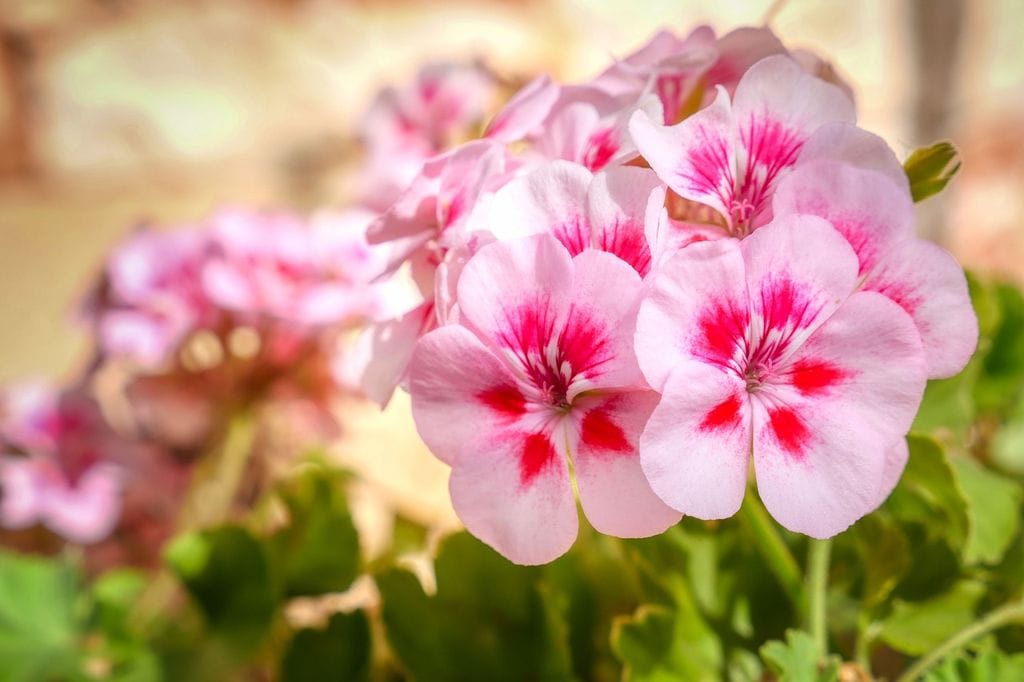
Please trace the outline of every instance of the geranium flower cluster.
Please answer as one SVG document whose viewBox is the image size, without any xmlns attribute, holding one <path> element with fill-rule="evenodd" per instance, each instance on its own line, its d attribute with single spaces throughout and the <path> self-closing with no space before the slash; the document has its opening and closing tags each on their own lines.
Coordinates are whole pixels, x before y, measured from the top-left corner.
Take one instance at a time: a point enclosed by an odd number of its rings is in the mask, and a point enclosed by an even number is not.
<svg viewBox="0 0 1024 682">
<path fill-rule="evenodd" d="M 577 533 L 576 495 L 589 522 L 600 532 L 628 538 L 658 534 L 687 514 L 709 520 L 737 512 L 748 485 L 750 461 L 766 508 L 784 527 L 818 538 L 833 536 L 879 505 L 897 482 L 907 458 L 905 440 L 928 379 L 951 376 L 964 367 L 976 344 L 977 328 L 962 270 L 949 253 L 915 236 L 913 203 L 903 168 L 884 140 L 858 127 L 851 90 L 815 55 L 788 51 L 767 28 L 743 29 L 719 37 L 703 26 L 684 38 L 665 31 L 585 84 L 561 85 L 544 76 L 525 86 L 496 116 L 481 136 L 427 159 L 398 199 L 368 227 L 369 241 L 393 246 L 388 272 L 410 268 L 424 295 L 419 307 L 370 327 L 361 341 L 360 377 L 369 395 L 384 403 L 396 385 L 407 385 L 418 431 L 435 455 L 452 467 L 450 486 L 454 509 L 470 531 L 516 563 L 549 562 L 569 549 Z"/>
</svg>

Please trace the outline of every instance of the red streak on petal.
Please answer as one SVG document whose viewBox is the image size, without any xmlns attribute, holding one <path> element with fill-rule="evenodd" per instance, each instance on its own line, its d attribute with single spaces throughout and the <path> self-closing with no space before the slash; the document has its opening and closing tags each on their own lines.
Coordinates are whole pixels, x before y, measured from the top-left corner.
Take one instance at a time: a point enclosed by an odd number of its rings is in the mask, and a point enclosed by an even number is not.
<svg viewBox="0 0 1024 682">
<path fill-rule="evenodd" d="M 719 365 L 728 366 L 744 336 L 749 319 L 746 310 L 728 301 L 719 301 L 706 308 L 701 315 L 698 324 L 702 337 L 699 352 L 706 360 Z"/>
<path fill-rule="evenodd" d="M 590 170 L 595 172 L 600 170 L 606 166 L 619 149 L 619 145 L 614 136 L 615 128 L 608 128 L 597 131 L 589 138 L 584 153 L 583 164 Z"/>
<path fill-rule="evenodd" d="M 592 410 L 584 417 L 581 428 L 582 434 L 582 443 L 595 449 L 623 453 L 632 453 L 634 449 L 627 439 L 623 430 L 602 410 Z"/>
<path fill-rule="evenodd" d="M 770 424 L 777 440 L 784 450 L 798 459 L 803 459 L 804 450 L 810 439 L 810 433 L 801 419 L 791 408 L 780 408 L 770 413 Z"/>
<path fill-rule="evenodd" d="M 573 257 L 581 253 L 590 245 L 590 236 L 591 228 L 584 218 L 575 216 L 564 222 L 552 226 L 551 230 L 554 237 L 565 246 Z"/>
<path fill-rule="evenodd" d="M 717 405 L 705 415 L 699 426 L 701 430 L 707 431 L 734 427 L 739 421 L 741 403 L 738 395 L 734 394 Z"/>
<path fill-rule="evenodd" d="M 822 392 L 846 379 L 848 375 L 845 371 L 826 362 L 800 361 L 793 368 L 791 375 L 792 384 L 800 391 L 805 394 L 813 394 Z"/>
<path fill-rule="evenodd" d="M 541 433 L 533 433 L 526 437 L 520 461 L 520 483 L 525 486 L 530 484 L 555 458 L 556 454 L 552 444 L 547 436 Z"/>
<path fill-rule="evenodd" d="M 502 414 L 515 417 L 524 414 L 526 410 L 525 398 L 514 386 L 498 386 L 477 394 L 477 398 L 491 409 Z"/>
</svg>

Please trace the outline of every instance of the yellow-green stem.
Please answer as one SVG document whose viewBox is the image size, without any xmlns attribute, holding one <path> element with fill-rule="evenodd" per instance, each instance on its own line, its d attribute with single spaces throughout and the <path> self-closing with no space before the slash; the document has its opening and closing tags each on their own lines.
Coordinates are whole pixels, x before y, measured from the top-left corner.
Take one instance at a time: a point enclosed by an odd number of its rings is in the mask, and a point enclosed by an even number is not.
<svg viewBox="0 0 1024 682">
<path fill-rule="evenodd" d="M 750 490 L 741 508 L 740 515 L 753 537 L 758 550 L 764 559 L 769 569 L 778 581 L 796 609 L 801 612 L 803 608 L 802 581 L 799 567 L 789 548 L 780 535 L 777 528 L 758 498 L 755 491 Z"/>
<path fill-rule="evenodd" d="M 978 638 L 1001 627 L 1013 623 L 1024 623 L 1024 598 L 995 609 L 980 620 L 973 623 L 952 636 L 919 660 L 898 678 L 897 682 L 913 682 L 919 679 L 933 666 L 949 655 Z"/>
<path fill-rule="evenodd" d="M 807 593 L 807 627 L 816 645 L 819 657 L 824 658 L 828 653 L 827 608 L 827 596 L 828 580 L 831 546 L 831 539 L 811 540 L 808 551 L 806 595 Z"/>
</svg>

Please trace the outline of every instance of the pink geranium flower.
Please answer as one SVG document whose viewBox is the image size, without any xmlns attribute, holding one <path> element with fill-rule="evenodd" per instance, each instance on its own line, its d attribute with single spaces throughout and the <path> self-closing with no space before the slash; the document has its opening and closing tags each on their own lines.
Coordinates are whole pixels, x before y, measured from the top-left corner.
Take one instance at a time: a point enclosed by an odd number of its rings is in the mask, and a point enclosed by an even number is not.
<svg viewBox="0 0 1024 682">
<path fill-rule="evenodd" d="M 179 346 L 193 330 L 214 324 L 218 311 L 201 287 L 200 276 L 208 245 L 204 234 L 194 230 L 159 231 L 147 228 L 136 233 L 112 252 L 107 263 L 105 289 L 101 291 L 86 314 L 96 326 L 101 350 L 107 355 L 128 357 L 145 366 L 160 366 L 169 362 Z"/>
<path fill-rule="evenodd" d="M 551 236 L 542 235 L 485 246 L 467 263 L 458 282 L 459 322 L 432 331 L 418 342 L 409 372 L 413 411 L 419 433 L 436 456 L 452 466 L 450 487 L 454 508 L 469 530 L 508 558 L 524 565 L 548 562 L 568 550 L 576 537 L 578 520 L 567 460 L 572 460 L 583 511 L 597 530 L 626 538 L 658 534 L 680 517 L 654 496 L 641 471 L 636 449 L 638 436 L 657 399 L 642 378 L 632 351 L 632 328 L 641 288 L 640 276 L 628 264 L 609 254 L 587 249 L 575 257 Z"/>
<path fill-rule="evenodd" d="M 722 88 L 713 104 L 673 126 L 665 126 L 641 112 L 634 113 L 629 129 L 642 156 L 675 193 L 688 200 L 711 207 L 720 213 L 731 233 L 740 236 L 771 220 L 771 195 L 777 183 L 796 162 L 804 145 L 815 132 L 830 122 L 852 124 L 855 120 L 854 104 L 841 89 L 805 73 L 795 61 L 786 56 L 772 56 L 757 62 L 740 80 L 733 98 Z"/>
<path fill-rule="evenodd" d="M 71 542 L 89 544 L 102 540 L 114 529 L 120 514 L 123 471 L 108 459 L 112 436 L 93 401 L 76 393 L 61 394 L 38 385 L 27 385 L 10 389 L 3 396 L 0 430 L 6 450 L 20 450 L 22 455 L 0 455 L 0 526 L 16 529 L 42 524 Z"/>
<path fill-rule="evenodd" d="M 786 528 L 816 537 L 831 537 L 877 506 L 891 488 L 905 459 L 899 448 L 920 403 L 927 374 L 926 356 L 912 318 L 898 305 L 876 292 L 859 290 L 858 256 L 840 233 L 818 217 L 786 215 L 741 241 L 727 239 L 688 246 L 671 257 L 653 277 L 650 292 L 639 308 L 636 339 L 637 356 L 647 380 L 663 394 L 639 442 L 643 470 L 658 496 L 678 511 L 708 520 L 735 514 L 743 499 L 752 452 L 759 493 L 772 515 Z"/>
</svg>

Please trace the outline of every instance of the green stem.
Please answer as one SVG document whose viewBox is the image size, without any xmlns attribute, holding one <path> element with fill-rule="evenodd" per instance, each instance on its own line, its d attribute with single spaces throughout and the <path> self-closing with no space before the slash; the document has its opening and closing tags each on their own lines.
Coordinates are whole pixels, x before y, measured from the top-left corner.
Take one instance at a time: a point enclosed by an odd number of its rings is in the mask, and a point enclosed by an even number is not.
<svg viewBox="0 0 1024 682">
<path fill-rule="evenodd" d="M 789 548 L 783 540 L 776 527 L 754 491 L 749 491 L 739 514 L 750 531 L 760 553 L 766 562 L 769 569 L 778 581 L 794 606 L 799 610 L 803 608 L 802 581 L 799 567 Z"/>
<path fill-rule="evenodd" d="M 231 418 L 220 441 L 197 465 L 192 474 L 192 482 L 176 521 L 175 535 L 225 522 L 229 514 L 250 457 L 255 435 L 255 421 L 250 413 L 243 410 Z M 131 620 L 139 632 L 147 633 L 172 599 L 177 589 L 177 581 L 166 568 L 162 568 L 136 602 Z"/>
<path fill-rule="evenodd" d="M 980 620 L 966 627 L 946 640 L 925 656 L 921 658 L 902 675 L 898 678 L 897 682 L 912 682 L 920 678 L 933 666 L 952 653 L 974 640 L 996 629 L 1012 623 L 1024 623 L 1024 598 L 1015 602 L 1007 604 L 992 611 Z"/>
<path fill-rule="evenodd" d="M 828 652 L 828 639 L 826 609 L 829 567 L 831 548 L 831 539 L 824 540 L 811 540 L 808 552 L 807 579 L 806 591 L 807 595 L 807 619 L 808 629 L 816 645 L 819 657 L 824 658 Z"/>
</svg>

